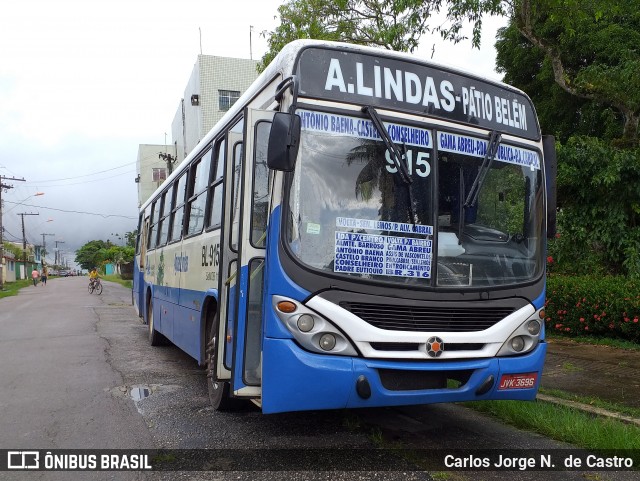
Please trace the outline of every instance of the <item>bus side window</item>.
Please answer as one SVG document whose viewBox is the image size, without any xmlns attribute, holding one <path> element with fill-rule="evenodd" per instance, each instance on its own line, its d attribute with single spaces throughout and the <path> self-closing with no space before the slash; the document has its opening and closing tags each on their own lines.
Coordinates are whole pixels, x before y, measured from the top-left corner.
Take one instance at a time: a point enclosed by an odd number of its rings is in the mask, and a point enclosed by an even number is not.
<svg viewBox="0 0 640 481">
<path fill-rule="evenodd" d="M 168 235 L 169 219 L 169 214 L 171 210 L 170 204 L 172 195 L 165 191 L 162 195 L 161 210 L 160 219 L 158 225 L 158 229 L 159 233 L 157 246 L 162 246 L 166 244 Z"/>
<path fill-rule="evenodd" d="M 148 238 L 149 222 L 149 217 L 145 217 L 143 224 L 142 232 L 139 237 L 139 241 L 140 251 L 139 249 L 140 258 L 139 267 L 144 268 L 146 261 L 147 242 Z"/>
<path fill-rule="evenodd" d="M 170 241 L 176 241 L 180 239 L 182 235 L 183 226 L 184 206 L 186 192 L 187 178 L 187 173 L 185 172 L 178 181 L 176 185 L 174 203 L 174 208 L 171 215 L 171 228 Z"/>
<path fill-rule="evenodd" d="M 242 165 L 243 145 L 240 141 L 234 145 L 233 155 L 234 155 L 232 186 L 232 211 L 231 234 L 231 249 L 238 250 L 239 223 L 239 218 L 241 201 L 240 196 L 240 187 L 239 183 L 242 175 L 241 171 Z"/>
<path fill-rule="evenodd" d="M 158 198 L 153 204 L 152 211 L 151 226 L 149 230 L 149 236 L 147 244 L 149 249 L 153 249 L 156 247 L 157 231 L 157 224 L 159 216 L 160 201 Z"/>
<path fill-rule="evenodd" d="M 267 122 L 259 122 L 256 126 L 255 144 L 254 153 L 254 180 L 252 206 L 251 237 L 251 243 L 256 247 L 265 247 L 266 243 L 266 233 L 269 211 L 269 183 L 271 170 L 267 166 L 267 152 L 271 123 Z"/>
<path fill-rule="evenodd" d="M 209 182 L 209 176 L 212 159 L 212 150 L 208 150 L 198 162 L 194 166 L 192 170 L 192 179 L 190 182 L 188 207 L 187 211 L 188 215 L 186 231 L 188 236 L 200 233 L 204 225 L 206 203 L 207 197 L 207 186 Z"/>
<path fill-rule="evenodd" d="M 223 140 L 216 145 L 216 169 L 211 184 L 210 189 L 212 201 L 211 202 L 211 208 L 208 223 L 208 227 L 220 227 L 222 220 L 222 207 L 223 185 L 224 162 L 225 156 L 225 150 L 226 142 Z"/>
</svg>

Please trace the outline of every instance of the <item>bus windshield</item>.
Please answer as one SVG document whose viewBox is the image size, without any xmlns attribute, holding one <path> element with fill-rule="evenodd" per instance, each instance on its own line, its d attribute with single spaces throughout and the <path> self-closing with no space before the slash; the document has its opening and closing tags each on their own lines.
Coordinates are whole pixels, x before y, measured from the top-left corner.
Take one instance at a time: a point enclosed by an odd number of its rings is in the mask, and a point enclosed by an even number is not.
<svg viewBox="0 0 640 481">
<path fill-rule="evenodd" d="M 538 152 L 500 143 L 494 162 L 486 163 L 477 195 L 468 195 L 481 170 L 489 140 L 389 122 L 383 124 L 401 153 L 412 182 L 403 181 L 396 163 L 372 124 L 368 119 L 298 110 L 303 126 L 299 154 L 289 194 L 289 212 L 286 233 L 290 251 L 303 265 L 334 275 L 421 287 L 487 288 L 530 282 L 541 275 L 544 219 L 542 199 L 542 177 Z M 464 205 L 469 196 L 476 198 L 474 204 Z"/>
</svg>

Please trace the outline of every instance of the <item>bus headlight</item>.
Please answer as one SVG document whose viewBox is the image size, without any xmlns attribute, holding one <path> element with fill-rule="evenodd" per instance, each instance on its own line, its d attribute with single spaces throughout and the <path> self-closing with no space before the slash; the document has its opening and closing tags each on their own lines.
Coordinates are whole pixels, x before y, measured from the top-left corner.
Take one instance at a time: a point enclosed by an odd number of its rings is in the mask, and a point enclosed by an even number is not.
<svg viewBox="0 0 640 481">
<path fill-rule="evenodd" d="M 296 301 L 280 296 L 274 296 L 273 301 L 274 310 L 279 318 L 296 340 L 298 344 L 309 351 L 324 354 L 328 353 L 337 355 L 354 356 L 358 355 L 356 350 L 348 339 L 336 326 L 316 312 Z"/>
<path fill-rule="evenodd" d="M 322 349 L 326 351 L 331 351 L 336 345 L 336 339 L 334 335 L 330 333 L 325 333 L 320 337 L 319 344 Z"/>
<path fill-rule="evenodd" d="M 521 352 L 524 349 L 525 345 L 525 341 L 521 336 L 517 336 L 511 339 L 511 346 L 513 350 L 517 352 Z"/>
<path fill-rule="evenodd" d="M 312 330 L 314 326 L 314 321 L 313 316 L 312 316 L 308 314 L 303 314 L 298 318 L 297 325 L 300 331 L 304 332 L 308 332 Z"/>
<path fill-rule="evenodd" d="M 509 337 L 499 350 L 496 356 L 506 356 L 523 354 L 532 350 L 538 345 L 542 331 L 542 326 L 538 318 L 538 312 L 536 312 L 521 324 Z"/>
<path fill-rule="evenodd" d="M 529 334 L 533 335 L 537 335 L 539 334 L 541 329 L 541 325 L 539 321 L 534 319 L 528 322 L 527 327 Z"/>
</svg>

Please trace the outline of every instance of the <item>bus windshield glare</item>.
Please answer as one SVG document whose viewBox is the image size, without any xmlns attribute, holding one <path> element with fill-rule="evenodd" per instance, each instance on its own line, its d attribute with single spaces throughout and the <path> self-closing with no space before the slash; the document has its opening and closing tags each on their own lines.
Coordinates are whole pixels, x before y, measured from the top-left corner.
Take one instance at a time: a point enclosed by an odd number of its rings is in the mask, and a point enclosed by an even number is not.
<svg viewBox="0 0 640 481">
<path fill-rule="evenodd" d="M 302 135 L 299 154 L 289 196 L 289 213 L 286 228 L 289 250 L 304 265 L 333 275 L 421 287 L 491 288 L 536 280 L 543 272 L 542 259 L 544 218 L 540 156 L 536 150 L 500 143 L 493 161 L 484 163 L 489 139 L 384 121 L 387 132 L 401 153 L 412 182 L 403 181 L 396 163 L 371 121 L 365 118 L 298 110 L 302 118 Z M 482 179 L 474 196 L 468 194 L 478 178 Z M 464 205 L 469 197 L 475 198 L 475 203 Z"/>
</svg>

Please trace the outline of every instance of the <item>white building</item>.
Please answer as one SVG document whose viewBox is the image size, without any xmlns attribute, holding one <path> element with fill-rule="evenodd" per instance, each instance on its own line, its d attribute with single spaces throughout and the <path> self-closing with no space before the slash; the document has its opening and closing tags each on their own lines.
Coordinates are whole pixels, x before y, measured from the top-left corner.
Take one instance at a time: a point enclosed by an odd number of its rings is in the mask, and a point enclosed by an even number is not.
<svg viewBox="0 0 640 481">
<path fill-rule="evenodd" d="M 176 157 L 174 146 L 143 144 L 139 145 L 136 167 L 137 176 L 135 180 L 137 184 L 138 194 L 138 207 L 140 207 L 162 183 L 168 177 L 169 171 L 167 161 L 170 155 L 174 160 Z M 162 158 L 159 154 L 163 154 Z"/>
<path fill-rule="evenodd" d="M 225 113 L 258 76 L 256 60 L 241 59 L 203 55 L 199 54 L 173 120 L 171 129 L 172 145 L 139 145 L 137 168 L 138 198 L 139 206 L 147 200 L 151 194 L 169 174 L 168 163 L 172 161 L 173 167 L 177 166 L 215 125 Z"/>
<path fill-rule="evenodd" d="M 172 124 L 172 137 L 178 158 L 178 162 L 182 161 L 212 127 L 216 124 L 239 97 L 253 82 L 258 76 L 256 69 L 257 61 L 204 55 L 199 55 Z"/>
</svg>

